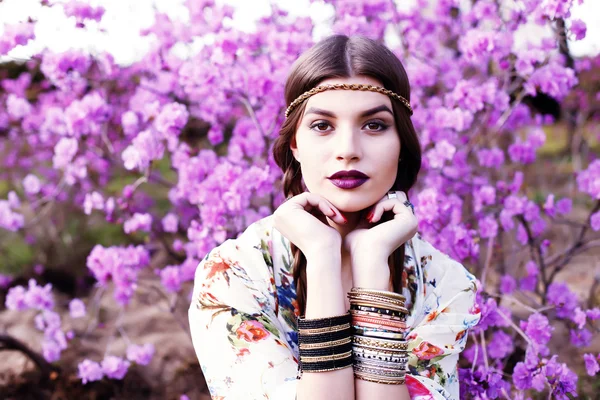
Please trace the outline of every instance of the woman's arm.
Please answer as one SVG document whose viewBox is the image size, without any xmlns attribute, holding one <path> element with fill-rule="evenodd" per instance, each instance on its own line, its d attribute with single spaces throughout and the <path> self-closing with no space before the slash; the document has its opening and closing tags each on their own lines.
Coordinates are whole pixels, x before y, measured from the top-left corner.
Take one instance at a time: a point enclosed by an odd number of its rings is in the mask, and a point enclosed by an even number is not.
<svg viewBox="0 0 600 400">
<path fill-rule="evenodd" d="M 406 385 L 395 385 L 375 383 L 356 378 L 354 379 L 355 391 L 355 396 L 356 400 L 372 400 L 383 399 L 406 400 L 411 400 Z M 382 276 L 363 277 L 353 283 L 353 286 L 357 287 L 387 291 L 390 291 L 389 282 L 389 274 Z M 382 266 L 380 270 L 386 271 L 387 261 L 383 261 Z M 368 268 L 363 265 L 357 265 L 358 268 Z M 370 260 L 371 265 L 375 260 Z"/>
<path fill-rule="evenodd" d="M 288 344 L 288 335 L 275 314 L 275 300 L 271 292 L 268 271 L 261 253 L 249 245 L 230 240 L 211 252 L 199 265 L 196 272 L 193 296 L 189 311 L 189 319 L 193 344 L 212 398 L 217 399 L 269 399 L 293 400 L 296 396 L 297 361 Z"/>
<path fill-rule="evenodd" d="M 329 255 L 307 260 L 307 301 L 305 319 L 325 318 L 343 314 L 348 311 L 345 308 L 345 293 L 343 293 L 341 278 L 341 262 L 339 254 L 329 254 Z M 298 400 L 355 400 L 353 367 L 349 367 L 333 371 L 312 373 L 304 371 L 301 378 L 298 382 Z M 332 253 L 330 249 L 321 253 L 323 254 Z"/>
</svg>

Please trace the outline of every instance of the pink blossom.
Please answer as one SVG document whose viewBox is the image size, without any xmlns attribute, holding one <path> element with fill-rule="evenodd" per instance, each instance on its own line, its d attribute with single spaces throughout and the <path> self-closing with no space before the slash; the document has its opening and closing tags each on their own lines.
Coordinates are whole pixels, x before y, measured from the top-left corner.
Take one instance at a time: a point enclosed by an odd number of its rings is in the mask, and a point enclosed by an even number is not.
<svg viewBox="0 0 600 400">
<path fill-rule="evenodd" d="M 125 221 L 124 226 L 124 232 L 128 234 L 138 231 L 150 231 L 152 222 L 152 216 L 147 213 L 143 214 L 139 213 L 135 213 L 129 220 Z"/>
<path fill-rule="evenodd" d="M 106 377 L 113 379 L 123 379 L 129 368 L 130 362 L 119 357 L 110 355 L 105 357 L 101 363 L 102 371 Z"/>
<path fill-rule="evenodd" d="M 85 305 L 82 300 L 78 299 L 72 299 L 69 304 L 69 311 L 72 318 L 80 318 L 85 316 L 86 314 L 86 309 Z"/>
<path fill-rule="evenodd" d="M 23 182 L 23 186 L 25 190 L 26 193 L 30 195 L 34 195 L 39 193 L 41 189 L 41 183 L 38 177 L 32 174 L 29 174 L 24 178 Z"/>
<path fill-rule="evenodd" d="M 127 347 L 127 359 L 138 364 L 143 365 L 148 365 L 152 359 L 155 351 L 154 345 L 147 343 L 143 345 L 138 345 L 132 344 Z"/>
<path fill-rule="evenodd" d="M 171 213 L 168 213 L 162 220 L 162 225 L 165 232 L 168 232 L 173 233 L 177 232 L 178 226 L 178 218 L 175 214 Z"/>
<path fill-rule="evenodd" d="M 80 363 L 79 362 L 78 369 L 78 375 L 81 380 L 83 384 L 90 382 L 101 380 L 103 377 L 103 373 L 102 368 L 99 363 L 86 359 Z"/>
<path fill-rule="evenodd" d="M 585 22 L 579 19 L 573 19 L 575 20 L 571 20 L 571 25 L 570 29 L 571 33 L 575 36 L 575 40 L 581 40 L 585 38 L 587 29 Z"/>
<path fill-rule="evenodd" d="M 599 231 L 600 229 L 600 211 L 597 212 L 591 215 L 590 219 L 590 223 L 592 230 L 597 231 Z"/>
</svg>

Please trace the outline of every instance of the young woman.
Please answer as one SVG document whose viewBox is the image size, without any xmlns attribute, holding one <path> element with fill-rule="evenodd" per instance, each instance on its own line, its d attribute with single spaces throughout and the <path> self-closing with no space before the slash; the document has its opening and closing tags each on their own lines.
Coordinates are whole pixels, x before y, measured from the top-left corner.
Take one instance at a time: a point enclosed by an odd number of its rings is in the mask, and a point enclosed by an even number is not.
<svg viewBox="0 0 600 400">
<path fill-rule="evenodd" d="M 457 357 L 466 345 L 467 332 L 481 317 L 475 305 L 475 279 L 463 266 L 431 246 L 417 234 L 417 222 L 406 194 L 416 181 L 421 163 L 420 145 L 411 121 L 410 88 L 404 67 L 387 47 L 364 37 L 331 36 L 315 45 L 296 61 L 285 86 L 286 118 L 273 149 L 274 159 L 284 172 L 283 185 L 287 200 L 272 215 L 249 226 L 239 238 L 227 241 L 209 253 L 198 267 L 189 317 L 194 346 L 213 399 L 459 399 Z"/>
</svg>

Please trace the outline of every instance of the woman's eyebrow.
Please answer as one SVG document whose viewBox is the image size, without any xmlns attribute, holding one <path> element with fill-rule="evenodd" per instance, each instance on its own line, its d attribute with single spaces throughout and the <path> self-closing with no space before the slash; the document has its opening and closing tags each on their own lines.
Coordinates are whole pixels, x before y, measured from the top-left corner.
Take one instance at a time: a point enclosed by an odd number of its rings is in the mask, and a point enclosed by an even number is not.
<svg viewBox="0 0 600 400">
<path fill-rule="evenodd" d="M 393 117 L 393 112 L 385 105 L 381 105 L 364 111 L 358 116 L 363 118 L 377 113 L 383 111 L 389 112 Z M 314 107 L 310 107 L 304 115 L 312 114 L 316 114 L 321 115 L 332 118 L 336 118 L 336 116 L 333 112 L 326 110 Z"/>
</svg>

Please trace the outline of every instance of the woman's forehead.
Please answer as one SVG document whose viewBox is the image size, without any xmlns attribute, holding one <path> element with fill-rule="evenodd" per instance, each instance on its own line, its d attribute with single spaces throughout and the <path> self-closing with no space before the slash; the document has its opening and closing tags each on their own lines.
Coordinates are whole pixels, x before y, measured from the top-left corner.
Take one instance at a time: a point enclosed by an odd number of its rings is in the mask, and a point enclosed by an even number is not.
<svg viewBox="0 0 600 400">
<path fill-rule="evenodd" d="M 328 90 L 311 96 L 307 101 L 304 114 L 308 114 L 313 109 L 324 110 L 341 117 L 346 116 L 353 116 L 374 108 L 380 106 L 387 106 L 391 111 L 392 107 L 391 100 L 387 95 L 380 93 L 368 91 L 344 90 Z"/>
</svg>

